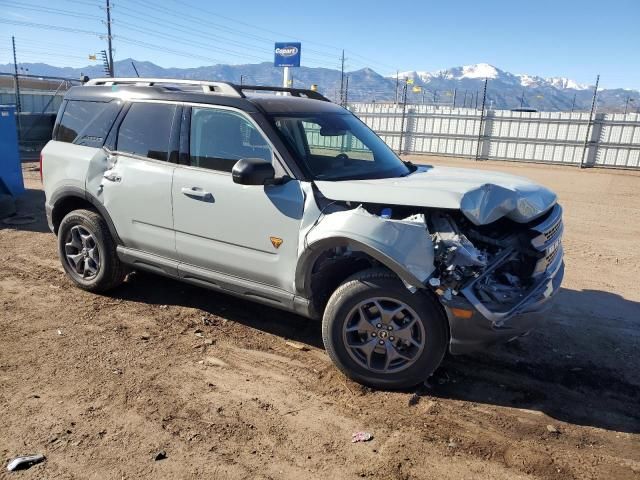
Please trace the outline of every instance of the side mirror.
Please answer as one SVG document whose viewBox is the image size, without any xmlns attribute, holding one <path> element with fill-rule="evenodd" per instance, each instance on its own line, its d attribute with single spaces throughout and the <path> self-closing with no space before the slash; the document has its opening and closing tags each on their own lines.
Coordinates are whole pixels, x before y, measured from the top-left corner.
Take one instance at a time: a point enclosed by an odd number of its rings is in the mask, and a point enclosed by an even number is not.
<svg viewBox="0 0 640 480">
<path fill-rule="evenodd" d="M 275 179 L 275 171 L 270 161 L 258 158 L 245 158 L 237 161 L 233 167 L 232 172 L 232 176 L 234 183 L 245 185 L 263 185 L 273 183 Z"/>
</svg>

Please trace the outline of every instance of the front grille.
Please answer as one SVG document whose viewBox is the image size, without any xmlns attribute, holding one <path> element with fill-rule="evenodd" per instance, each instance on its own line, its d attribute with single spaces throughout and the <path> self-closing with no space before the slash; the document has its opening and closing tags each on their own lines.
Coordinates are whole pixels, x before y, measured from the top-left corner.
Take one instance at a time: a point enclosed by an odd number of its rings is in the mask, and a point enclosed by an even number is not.
<svg viewBox="0 0 640 480">
<path fill-rule="evenodd" d="M 560 217 L 557 222 L 548 230 L 544 232 L 544 235 L 547 241 L 548 241 L 552 240 L 562 225 L 562 221 Z"/>
<path fill-rule="evenodd" d="M 560 243 L 563 231 L 562 210 L 560 206 L 556 205 L 548 217 L 542 222 L 532 228 L 535 236 L 531 241 L 532 246 L 537 250 L 545 254 L 536 264 L 533 275 L 536 276 L 546 271 L 553 264 L 557 257 L 563 251 Z"/>
<path fill-rule="evenodd" d="M 547 264 L 547 266 L 552 264 L 556 256 L 557 256 L 561 249 L 559 247 L 557 248 L 547 255 L 545 256 L 545 260 Z"/>
<path fill-rule="evenodd" d="M 539 251 L 545 251 L 557 241 L 561 237 L 563 228 L 562 215 L 562 208 L 556 204 L 546 219 L 531 228 L 533 235 L 531 243 L 534 248 Z"/>
</svg>

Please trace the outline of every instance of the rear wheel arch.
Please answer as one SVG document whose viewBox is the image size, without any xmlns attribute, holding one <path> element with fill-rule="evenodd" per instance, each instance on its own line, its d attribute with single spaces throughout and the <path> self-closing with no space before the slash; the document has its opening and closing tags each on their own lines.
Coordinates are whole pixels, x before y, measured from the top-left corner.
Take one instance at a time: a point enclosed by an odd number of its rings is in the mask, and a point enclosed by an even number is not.
<svg viewBox="0 0 640 480">
<path fill-rule="evenodd" d="M 65 187 L 55 192 L 52 196 L 51 204 L 52 206 L 52 222 L 54 229 L 54 233 L 57 234 L 59 229 L 60 224 L 66 215 L 75 210 L 85 209 L 97 212 L 105 221 L 108 227 L 110 233 L 117 245 L 121 245 L 122 243 L 111 218 L 103 204 L 94 197 L 81 189 L 72 187 Z"/>
</svg>

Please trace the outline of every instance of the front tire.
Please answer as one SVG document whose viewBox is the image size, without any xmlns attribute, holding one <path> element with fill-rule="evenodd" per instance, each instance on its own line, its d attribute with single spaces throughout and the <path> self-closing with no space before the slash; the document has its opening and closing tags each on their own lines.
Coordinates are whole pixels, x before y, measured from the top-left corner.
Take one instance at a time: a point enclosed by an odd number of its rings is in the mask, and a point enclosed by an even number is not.
<svg viewBox="0 0 640 480">
<path fill-rule="evenodd" d="M 355 274 L 340 285 L 330 298 L 324 313 L 322 328 L 324 345 L 330 358 L 343 373 L 357 382 L 377 388 L 396 389 L 412 387 L 428 378 L 440 364 L 446 352 L 448 337 L 447 321 L 442 310 L 433 297 L 420 291 L 411 293 L 392 272 L 382 269 L 369 269 Z"/>
<path fill-rule="evenodd" d="M 116 245 L 103 218 L 97 212 L 82 209 L 73 211 L 65 216 L 58 229 L 58 250 L 60 259 L 67 276 L 79 287 L 90 292 L 104 292 L 114 288 L 122 283 L 126 275 L 126 270 L 117 256 Z"/>
</svg>

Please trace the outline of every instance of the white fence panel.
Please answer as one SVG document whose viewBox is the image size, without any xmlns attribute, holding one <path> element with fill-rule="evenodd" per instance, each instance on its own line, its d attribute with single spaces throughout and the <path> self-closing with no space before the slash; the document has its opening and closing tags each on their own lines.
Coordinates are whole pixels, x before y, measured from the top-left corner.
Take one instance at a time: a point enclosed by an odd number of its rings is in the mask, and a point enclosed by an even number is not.
<svg viewBox="0 0 640 480">
<path fill-rule="evenodd" d="M 401 105 L 385 104 L 353 104 L 348 107 L 398 152 L 402 146 L 402 153 L 461 156 L 487 159 L 626 168 L 640 168 L 640 114 L 596 114 L 592 120 L 589 113 L 575 112 L 517 112 L 506 110 L 489 110 L 484 112 L 473 108 L 456 108 L 426 105 L 408 105 L 404 113 Z"/>
</svg>

